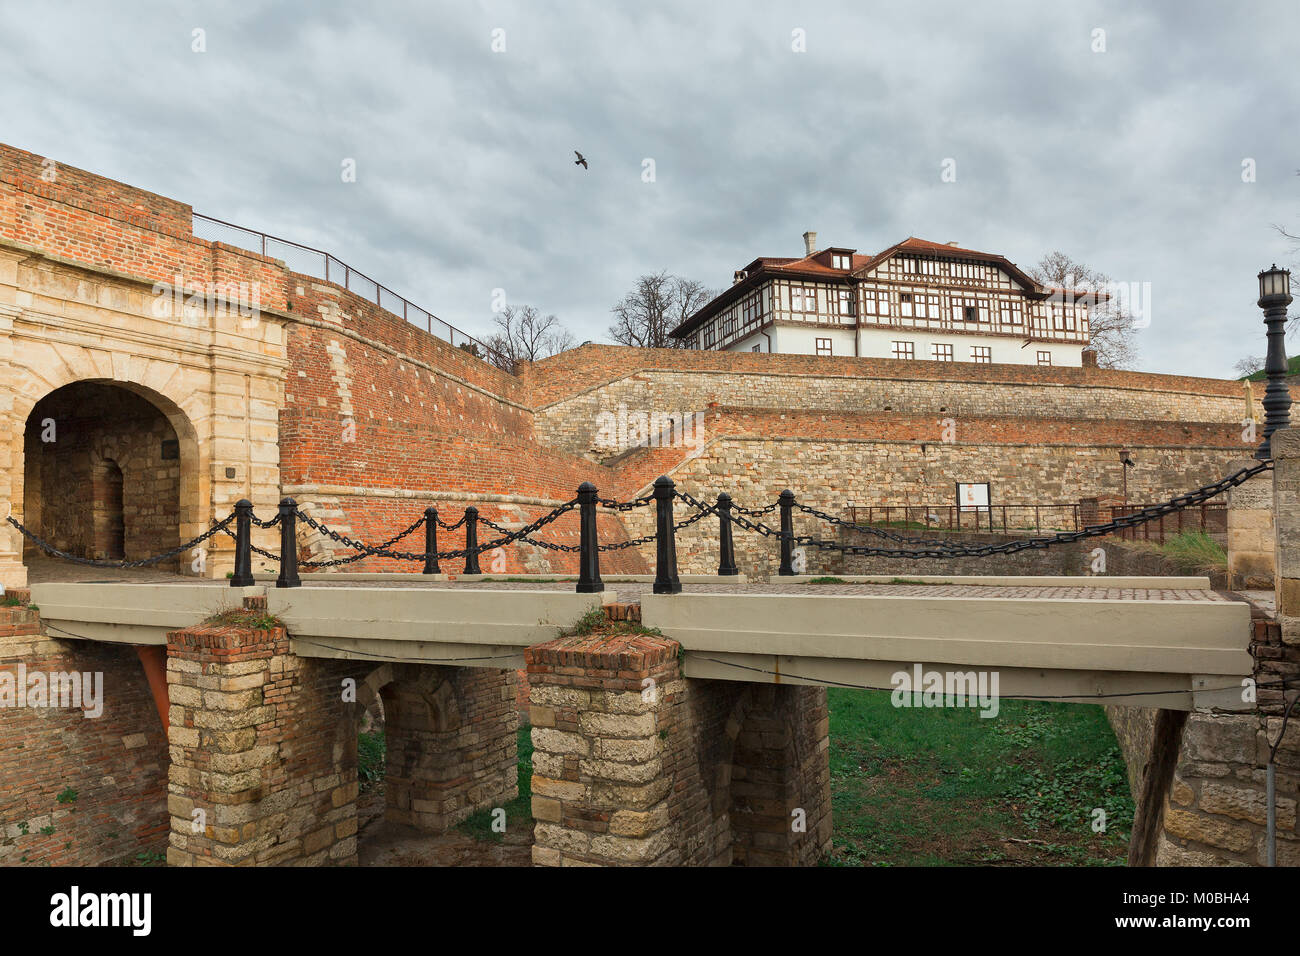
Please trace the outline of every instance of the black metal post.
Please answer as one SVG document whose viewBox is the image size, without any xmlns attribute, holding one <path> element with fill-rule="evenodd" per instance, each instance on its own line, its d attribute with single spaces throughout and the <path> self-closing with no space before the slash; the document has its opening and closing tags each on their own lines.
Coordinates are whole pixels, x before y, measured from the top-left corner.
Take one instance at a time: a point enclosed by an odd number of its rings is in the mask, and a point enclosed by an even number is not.
<svg viewBox="0 0 1300 956">
<path fill-rule="evenodd" d="M 675 495 L 675 483 L 666 476 L 660 476 L 654 483 L 653 495 L 656 502 L 656 576 L 653 588 L 654 594 L 676 594 L 682 591 L 681 581 L 678 574 L 673 513 L 673 502 Z"/>
<path fill-rule="evenodd" d="M 1265 410 L 1265 424 L 1262 441 L 1254 456 L 1257 460 L 1268 460 L 1272 458 L 1271 437 L 1275 431 L 1289 427 L 1291 401 L 1285 379 L 1288 370 L 1285 346 L 1285 329 L 1288 305 L 1293 301 L 1289 291 L 1282 291 L 1261 296 L 1257 303 L 1264 312 L 1268 343 L 1265 370 L 1268 382 L 1262 403 Z M 1274 273 L 1283 272 L 1274 266 Z"/>
<path fill-rule="evenodd" d="M 253 511 L 253 504 L 247 499 L 242 499 L 236 503 L 234 510 L 236 515 L 236 540 L 234 572 L 230 580 L 230 587 L 245 587 L 254 585 L 255 581 L 251 568 L 251 522 Z"/>
<path fill-rule="evenodd" d="M 781 577 L 795 574 L 792 564 L 793 542 L 793 521 L 792 512 L 795 501 L 794 493 L 787 488 L 779 494 L 780 522 L 780 565 L 778 573 Z"/>
<path fill-rule="evenodd" d="M 425 509 L 425 565 L 422 574 L 441 574 L 437 554 L 437 524 L 438 516 L 437 509 L 431 506 Z"/>
<path fill-rule="evenodd" d="M 296 501 L 290 497 L 285 497 L 280 502 L 279 509 L 281 542 L 280 547 L 280 570 L 276 584 L 276 588 L 292 588 L 302 586 L 298 571 L 298 558 L 296 536 Z"/>
<path fill-rule="evenodd" d="M 478 509 L 474 506 L 468 506 L 465 511 L 465 544 L 467 552 L 463 573 L 467 575 L 472 574 L 476 575 L 481 574 L 478 558 L 478 537 L 477 533 L 478 515 Z"/>
<path fill-rule="evenodd" d="M 584 481 L 579 487 L 577 493 L 580 512 L 580 558 L 579 578 L 576 588 L 577 593 L 590 593 L 603 592 L 604 586 L 600 576 L 596 510 L 598 490 L 594 484 Z"/>
<path fill-rule="evenodd" d="M 723 576 L 739 575 L 735 560 L 732 524 L 730 514 L 732 507 L 732 499 L 728 493 L 723 492 L 718 495 L 716 507 L 719 515 L 719 560 L 718 575 Z"/>
</svg>

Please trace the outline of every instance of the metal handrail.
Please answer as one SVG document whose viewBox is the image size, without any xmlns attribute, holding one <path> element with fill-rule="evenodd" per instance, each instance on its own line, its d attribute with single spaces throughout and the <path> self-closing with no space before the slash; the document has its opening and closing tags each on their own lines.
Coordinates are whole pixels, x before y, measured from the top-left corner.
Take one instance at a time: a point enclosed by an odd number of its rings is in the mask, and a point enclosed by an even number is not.
<svg viewBox="0 0 1300 956">
<path fill-rule="evenodd" d="M 322 250 L 193 212 L 193 231 L 196 237 L 223 242 L 281 260 L 294 271 L 338 285 L 419 327 L 423 325 L 428 333 L 459 348 L 470 343 L 482 351 L 479 357 L 496 356 L 502 364 L 506 361 L 497 350 L 416 305 L 387 287 Z M 233 232 L 244 240 L 232 239 L 228 234 L 222 235 L 210 226 Z M 200 224 L 204 224 L 204 232 L 215 232 L 219 235 L 200 235 Z M 276 253 L 290 251 L 291 257 Z"/>
</svg>

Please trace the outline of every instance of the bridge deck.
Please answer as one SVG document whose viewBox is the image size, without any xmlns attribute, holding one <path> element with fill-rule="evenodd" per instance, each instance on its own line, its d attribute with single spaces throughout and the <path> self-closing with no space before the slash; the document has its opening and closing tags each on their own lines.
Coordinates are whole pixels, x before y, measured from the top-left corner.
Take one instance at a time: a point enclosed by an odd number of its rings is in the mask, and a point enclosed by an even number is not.
<svg viewBox="0 0 1300 956">
<path fill-rule="evenodd" d="M 608 579 L 602 594 L 576 594 L 572 578 L 524 581 L 445 581 L 414 574 L 364 578 L 305 574 L 303 588 L 278 589 L 263 582 L 241 590 L 225 582 L 150 571 L 106 571 L 63 566 L 61 574 L 81 581 L 37 581 L 31 590 L 54 637 L 150 644 L 165 643 L 166 633 L 236 607 L 250 594 L 267 596 L 268 610 L 287 624 L 295 651 L 303 656 L 521 668 L 526 647 L 547 641 L 605 602 L 640 602 L 644 624 L 682 642 L 686 676 L 727 680 L 888 687 L 893 675 L 914 665 L 948 671 L 984 670 L 1001 674 L 1001 694 L 1180 708 L 1240 705 L 1241 680 L 1253 670 L 1248 648 L 1251 608 L 1243 599 L 1210 590 L 1203 579 L 1123 579 L 1130 587 L 1080 577 L 1078 585 L 985 582 L 816 584 L 790 581 L 685 583 L 680 595 L 654 595 L 651 582 Z"/>
</svg>

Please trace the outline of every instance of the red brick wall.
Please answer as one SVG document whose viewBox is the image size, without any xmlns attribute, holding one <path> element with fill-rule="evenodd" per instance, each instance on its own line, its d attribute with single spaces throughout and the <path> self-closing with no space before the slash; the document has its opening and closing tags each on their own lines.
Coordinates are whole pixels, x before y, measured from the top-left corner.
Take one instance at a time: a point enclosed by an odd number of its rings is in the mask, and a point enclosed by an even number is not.
<svg viewBox="0 0 1300 956">
<path fill-rule="evenodd" d="M 39 635 L 39 612 L 25 608 L 0 607 L 0 673 L 16 676 L 21 662 L 28 672 L 97 672 L 103 675 L 103 713 L 95 719 L 76 708 L 0 708 L 5 737 L 0 745 L 0 865 L 101 865 L 117 861 L 136 862 L 139 854 L 161 855 L 166 849 L 168 826 L 166 795 L 169 756 L 164 730 L 139 659 L 131 647 L 72 640 L 55 640 Z"/>
</svg>

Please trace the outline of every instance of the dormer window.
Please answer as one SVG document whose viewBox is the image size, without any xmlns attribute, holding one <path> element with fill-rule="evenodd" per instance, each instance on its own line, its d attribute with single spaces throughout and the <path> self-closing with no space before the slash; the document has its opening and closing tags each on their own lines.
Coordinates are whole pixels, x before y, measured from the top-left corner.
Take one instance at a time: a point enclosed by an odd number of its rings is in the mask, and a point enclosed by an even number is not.
<svg viewBox="0 0 1300 956">
<path fill-rule="evenodd" d="M 851 268 L 851 256 L 837 253 L 832 255 L 832 267 L 836 269 L 847 270 Z"/>
</svg>

